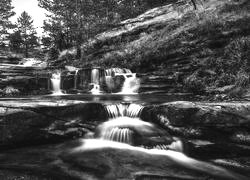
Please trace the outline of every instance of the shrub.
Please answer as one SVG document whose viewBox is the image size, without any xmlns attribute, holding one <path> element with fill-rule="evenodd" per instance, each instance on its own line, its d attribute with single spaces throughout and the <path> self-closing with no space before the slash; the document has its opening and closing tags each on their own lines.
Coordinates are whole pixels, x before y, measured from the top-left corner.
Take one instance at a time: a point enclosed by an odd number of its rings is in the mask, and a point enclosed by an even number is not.
<svg viewBox="0 0 250 180">
<path fill-rule="evenodd" d="M 9 86 L 6 87 L 2 90 L 3 96 L 14 96 L 20 94 L 20 91 L 19 90 L 14 88 L 15 87 Z"/>
<path fill-rule="evenodd" d="M 204 93 L 205 89 L 205 85 L 203 79 L 199 77 L 198 78 L 198 73 L 196 72 L 189 76 L 184 80 L 184 84 L 188 91 L 189 91 L 193 93 L 198 94 Z"/>
<path fill-rule="evenodd" d="M 59 56 L 59 52 L 55 47 L 51 47 L 53 48 L 50 48 L 47 54 L 47 60 L 50 60 L 48 61 L 52 60 L 56 60 Z"/>
<path fill-rule="evenodd" d="M 234 84 L 235 80 L 235 75 L 227 73 L 222 73 L 221 75 L 217 77 L 217 79 L 215 83 L 215 86 L 220 87 L 221 87 L 229 85 Z"/>
<path fill-rule="evenodd" d="M 248 37 L 244 37 L 238 38 L 230 43 L 229 45 L 225 47 L 225 55 L 224 55 L 230 65 L 230 69 L 228 70 L 236 72 L 238 72 L 240 68 L 241 69 L 249 71 L 250 65 L 250 61 L 249 63 L 250 57 L 250 36 L 246 36 Z"/>
<path fill-rule="evenodd" d="M 236 83 L 234 84 L 238 87 L 246 87 L 248 86 L 250 81 L 249 80 L 249 74 L 248 74 L 244 71 L 239 71 L 237 74 L 236 79 Z"/>
</svg>

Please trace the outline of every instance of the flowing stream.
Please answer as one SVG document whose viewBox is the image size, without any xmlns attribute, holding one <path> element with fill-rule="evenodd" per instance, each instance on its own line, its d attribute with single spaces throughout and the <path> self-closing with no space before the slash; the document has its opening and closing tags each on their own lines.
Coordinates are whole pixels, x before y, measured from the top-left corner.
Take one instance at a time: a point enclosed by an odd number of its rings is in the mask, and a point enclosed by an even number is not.
<svg viewBox="0 0 250 180">
<path fill-rule="evenodd" d="M 74 116 L 80 113 L 80 117 L 87 113 L 94 117 L 95 111 L 97 107 L 102 108 L 104 115 L 106 112 L 107 118 L 104 122 L 99 119 L 95 119 L 99 122 L 91 133 L 75 141 L 53 146 L 45 146 L 35 149 L 31 147 L 27 149 L 7 152 L 7 154 L 0 154 L 0 160 L 5 163 L 0 165 L 0 170 L 4 168 L 21 170 L 25 169 L 37 172 L 47 170 L 51 173 L 56 169 L 62 177 L 70 177 L 81 180 L 90 180 L 95 179 L 99 180 L 120 179 L 131 179 L 141 180 L 148 179 L 152 180 L 159 179 L 208 179 L 215 180 L 219 179 L 223 180 L 248 180 L 244 176 L 230 171 L 230 170 L 217 166 L 211 163 L 192 158 L 187 155 L 182 140 L 171 136 L 166 130 L 151 122 L 147 122 L 141 119 L 142 112 L 146 110 L 141 104 L 127 103 L 107 104 L 109 105 L 94 106 L 95 108 L 91 109 L 92 103 L 87 110 L 91 112 L 84 111 L 82 112 L 77 108 L 73 110 L 73 115 L 71 121 L 75 118 L 74 122 L 80 120 Z M 49 128 L 53 130 L 55 123 Z M 67 121 L 67 127 L 72 122 Z M 81 108 L 87 105 L 82 103 Z M 61 131 L 55 131 L 55 133 L 61 133 Z"/>
<path fill-rule="evenodd" d="M 41 147 L 45 152 L 42 156 L 34 156 L 34 154 L 40 153 L 40 149 L 34 153 L 32 148 L 21 152 L 25 160 L 30 162 L 21 163 L 21 169 L 37 167 L 36 172 L 40 172 L 40 164 L 33 164 L 46 162 L 43 171 L 52 168 L 67 174 L 63 177 L 73 177 L 80 180 L 91 179 L 103 179 L 107 180 L 114 179 L 130 179 L 141 180 L 148 179 L 152 180 L 157 179 L 211 179 L 218 179 L 245 180 L 246 178 L 236 173 L 213 164 L 208 161 L 203 161 L 189 157 L 186 145 L 186 139 L 182 139 L 169 134 L 168 127 L 164 129 L 158 124 L 154 124 L 155 121 L 150 119 L 152 113 L 155 113 L 153 108 L 150 112 L 141 104 L 150 103 L 155 103 L 159 104 L 166 103 L 166 95 L 136 95 L 140 86 L 140 81 L 136 74 L 127 69 L 113 68 L 105 71 L 106 80 L 110 86 L 115 86 L 116 81 L 122 82 L 121 91 L 117 93 L 103 94 L 102 74 L 104 77 L 104 72 L 97 68 L 86 71 L 85 74 L 80 71 L 76 70 L 71 81 L 74 90 L 85 85 L 88 87 L 87 91 L 91 93 L 87 95 L 63 96 L 61 100 L 57 95 L 63 95 L 61 82 L 65 80 L 59 71 L 52 74 L 50 81 L 54 97 L 49 97 L 51 101 L 63 100 L 82 101 L 77 110 L 73 104 L 66 110 L 62 108 L 64 115 L 56 114 L 54 118 L 60 117 L 55 124 L 51 124 L 46 129 L 42 128 L 38 131 L 48 131 L 51 136 L 58 135 L 80 137 L 73 143 L 64 142 L 62 146 L 45 147 Z M 58 114 L 57 104 L 52 107 L 47 109 L 48 113 L 48 118 L 52 118 L 51 113 L 55 108 Z M 14 157 L 20 155 L 13 150 L 10 160 L 20 161 Z M 154 114 L 164 122 L 167 123 L 168 119 L 160 114 Z M 39 106 L 44 105 L 34 98 L 34 104 Z M 5 161 L 9 160 L 5 156 L 0 154 L 0 160 Z M 14 169 L 18 167 L 14 162 L 9 164 L 10 170 L 14 163 Z M 55 157 L 58 158 L 52 162 L 47 162 Z M 145 118 L 145 111 L 149 117 Z M 58 125 L 60 130 L 55 129 Z M 85 103 L 90 100 L 92 103 Z M 73 108 L 73 113 L 69 113 Z M 48 153 L 48 149 L 53 152 Z M 0 170 L 2 166 L 0 161 Z M 182 176 L 183 171 L 185 171 L 184 175 Z M 116 80 L 116 76 L 120 76 Z M 15 104 L 11 101 L 11 105 Z M 171 107 L 167 110 L 171 111 Z M 97 115 L 101 112 L 101 116 Z M 86 107 L 83 111 L 80 110 Z M 33 155 L 34 157 L 29 159 Z"/>
</svg>

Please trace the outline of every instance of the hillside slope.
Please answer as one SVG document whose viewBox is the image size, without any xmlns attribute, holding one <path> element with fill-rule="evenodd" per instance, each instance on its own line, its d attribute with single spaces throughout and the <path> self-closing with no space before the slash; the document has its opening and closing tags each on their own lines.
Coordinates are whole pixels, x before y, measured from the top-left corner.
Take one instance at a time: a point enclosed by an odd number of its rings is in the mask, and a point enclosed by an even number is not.
<svg viewBox="0 0 250 180">
<path fill-rule="evenodd" d="M 116 28 L 98 35 L 87 43 L 82 45 L 82 60 L 75 60 L 73 64 L 77 66 L 89 66 L 96 65 L 104 67 L 125 67 L 141 73 L 150 72 L 172 77 L 180 84 L 185 85 L 187 89 L 196 93 L 211 88 L 215 88 L 238 84 L 243 85 L 248 84 L 249 77 L 248 72 L 250 48 L 250 2 L 247 0 L 201 0 L 196 11 L 189 1 L 182 1 L 153 9 L 135 18 L 124 21 Z M 60 57 L 61 60 L 66 59 L 70 56 L 66 55 Z"/>
</svg>

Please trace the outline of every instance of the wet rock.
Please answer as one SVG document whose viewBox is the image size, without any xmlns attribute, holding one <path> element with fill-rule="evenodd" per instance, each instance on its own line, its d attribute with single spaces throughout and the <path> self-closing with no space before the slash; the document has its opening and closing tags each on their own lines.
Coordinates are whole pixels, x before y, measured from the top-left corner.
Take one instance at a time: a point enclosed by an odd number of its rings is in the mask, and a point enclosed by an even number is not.
<svg viewBox="0 0 250 180">
<path fill-rule="evenodd" d="M 149 106 L 143 109 L 141 116 L 142 119 L 153 122 L 165 128 L 174 135 L 178 135 L 186 137 L 199 138 L 214 139 L 221 139 L 225 138 L 229 139 L 237 132 L 241 132 L 248 131 L 250 126 L 250 104 L 246 102 L 216 103 L 210 103 L 178 101 L 179 102 L 171 102 L 156 106 Z"/>
<path fill-rule="evenodd" d="M 3 170 L 5 168 L 19 170 L 29 170 L 32 172 L 44 173 L 58 179 L 75 179 L 79 180 L 92 179 L 98 180 L 123 179 L 140 179 L 145 176 L 150 177 L 162 177 L 165 179 L 214 179 L 218 180 L 221 179 L 246 179 L 244 176 L 237 174 L 225 169 L 211 165 L 211 164 L 191 159 L 177 152 L 156 150 L 152 151 L 134 147 L 124 144 L 108 142 L 103 142 L 99 140 L 79 140 L 59 145 L 53 145 L 45 147 L 29 148 L 14 150 L 3 153 L 0 153 L 0 166 Z"/>
<path fill-rule="evenodd" d="M 7 64 L 0 64 L 0 89 L 3 89 L 9 86 L 19 90 L 21 94 L 32 94 L 33 89 L 34 90 L 38 90 L 42 88 L 44 89 L 48 89 L 49 87 L 49 73 L 42 67 L 26 67 L 21 65 Z"/>
<path fill-rule="evenodd" d="M 32 103 L 25 106 L 21 103 L 17 104 L 13 103 L 10 105 L 0 105 L 0 149 L 4 148 L 24 146 L 28 145 L 37 144 L 41 144 L 53 142 L 59 142 L 66 139 L 70 139 L 80 137 L 82 137 L 86 134 L 94 130 L 98 123 L 106 119 L 108 115 L 101 104 L 93 103 L 86 104 L 80 103 L 71 105 L 67 104 L 59 103 L 60 106 L 53 106 L 48 102 L 43 105 L 36 103 L 38 106 L 33 106 Z"/>
<path fill-rule="evenodd" d="M 104 88 L 106 92 L 110 92 L 115 93 L 120 92 L 124 83 L 125 79 L 126 78 L 122 75 L 118 75 L 114 76 L 110 76 L 106 77 L 106 84 L 105 88 Z"/>
</svg>

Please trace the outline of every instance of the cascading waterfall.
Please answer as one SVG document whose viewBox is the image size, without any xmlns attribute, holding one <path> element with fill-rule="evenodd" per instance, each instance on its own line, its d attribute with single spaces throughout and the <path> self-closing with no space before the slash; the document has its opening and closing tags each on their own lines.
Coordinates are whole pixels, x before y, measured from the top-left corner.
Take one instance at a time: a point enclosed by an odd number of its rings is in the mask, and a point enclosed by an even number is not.
<svg viewBox="0 0 250 180">
<path fill-rule="evenodd" d="M 142 105 L 136 104 L 116 104 L 114 105 L 108 105 L 105 107 L 107 112 L 110 119 L 110 120 L 105 123 L 101 126 L 101 139 L 105 139 L 107 140 L 120 142 L 130 144 L 132 144 L 133 140 L 132 139 L 133 132 L 132 128 L 136 126 L 142 126 L 149 125 L 150 127 L 150 124 L 140 120 L 135 117 L 139 117 L 141 111 L 142 111 L 143 107 Z"/>
<path fill-rule="evenodd" d="M 98 69 L 92 69 L 91 74 L 91 82 L 90 86 L 91 85 L 94 87 L 90 90 L 91 94 L 99 94 L 101 93 L 100 88 L 100 81 L 99 83 L 100 79 L 100 73 Z"/>
<path fill-rule="evenodd" d="M 100 87 L 100 86 L 101 85 L 92 83 L 89 85 L 92 85 L 94 87 L 90 90 L 91 94 L 95 95 L 100 94 L 101 94 Z"/>
<path fill-rule="evenodd" d="M 102 134 L 102 139 L 113 141 L 121 142 L 122 143 L 131 144 L 132 142 L 132 137 L 133 131 L 128 128 L 123 128 L 115 127 L 113 128 L 109 131 L 105 131 L 103 135 Z"/>
<path fill-rule="evenodd" d="M 110 68 L 112 69 L 107 69 L 105 72 L 105 77 L 107 86 L 111 89 L 111 91 L 115 88 L 113 87 L 117 87 L 116 77 L 119 76 L 120 76 L 124 77 L 124 81 L 120 92 L 116 93 L 119 94 L 137 94 L 140 86 L 140 79 L 136 77 L 136 73 L 132 73 L 131 70 L 124 68 Z M 120 88 L 119 84 L 118 87 Z"/>
<path fill-rule="evenodd" d="M 119 90 L 121 87 L 121 91 L 116 94 L 137 94 L 140 87 L 140 79 L 136 77 L 136 73 L 132 73 L 131 70 L 124 68 L 112 68 L 110 69 L 106 69 L 105 74 L 106 83 L 107 87 L 112 91 L 118 92 L 116 90 L 120 91 Z M 124 82 L 120 80 L 116 77 L 118 77 L 120 76 L 124 77 Z M 121 84 L 117 83 L 117 80 L 123 82 L 122 87 L 121 86 Z"/>
<path fill-rule="evenodd" d="M 164 136 L 168 136 L 168 134 L 161 131 L 156 127 L 152 124 L 144 121 L 139 118 L 140 114 L 144 107 L 139 104 L 114 104 L 105 106 L 107 113 L 108 113 L 109 121 L 103 123 L 100 127 L 100 138 L 103 139 L 113 141 L 121 142 L 133 145 L 133 135 L 135 131 L 143 136 L 145 135 L 144 133 L 153 135 L 157 134 L 156 136 L 164 139 Z M 165 150 L 172 149 L 178 151 L 183 152 L 183 145 L 180 140 L 176 139 L 175 141 L 171 142 L 167 140 L 162 141 L 162 144 L 157 144 L 150 147 L 144 147 L 147 149 L 160 149 Z"/>
<path fill-rule="evenodd" d="M 139 78 L 137 78 L 135 73 L 131 73 L 133 74 L 123 74 L 123 75 L 125 79 L 124 83 L 122 87 L 121 92 L 118 93 L 120 94 L 137 94 L 138 91 L 140 86 L 140 82 Z"/>
<path fill-rule="evenodd" d="M 139 117 L 141 110 L 142 112 L 143 106 L 139 104 L 115 104 L 113 105 L 108 105 L 105 107 L 108 114 L 110 118 L 115 118 L 121 116 L 125 116 L 134 118 L 135 117 Z"/>
<path fill-rule="evenodd" d="M 122 116 L 121 117 L 113 118 L 108 121 L 103 123 L 98 127 L 99 131 L 99 135 L 98 135 L 100 139 L 108 140 L 113 141 L 120 142 L 132 145 L 133 143 L 134 132 L 138 132 L 140 131 L 147 130 L 147 132 L 150 132 L 153 128 L 154 130 L 154 126 L 150 123 L 143 121 L 138 118 L 134 118 Z"/>
<path fill-rule="evenodd" d="M 97 69 L 92 69 L 91 74 L 91 83 L 95 84 L 99 84 L 99 70 Z"/>
<path fill-rule="evenodd" d="M 61 95 L 63 94 L 61 90 L 61 72 L 58 71 L 58 72 L 52 74 L 51 79 L 52 89 L 53 95 Z"/>
<path fill-rule="evenodd" d="M 74 77 L 75 75 L 74 80 L 74 89 L 77 89 L 77 85 L 78 81 L 77 82 L 78 78 L 78 74 L 79 70 L 77 69 L 75 72 L 75 73 Z"/>
</svg>

